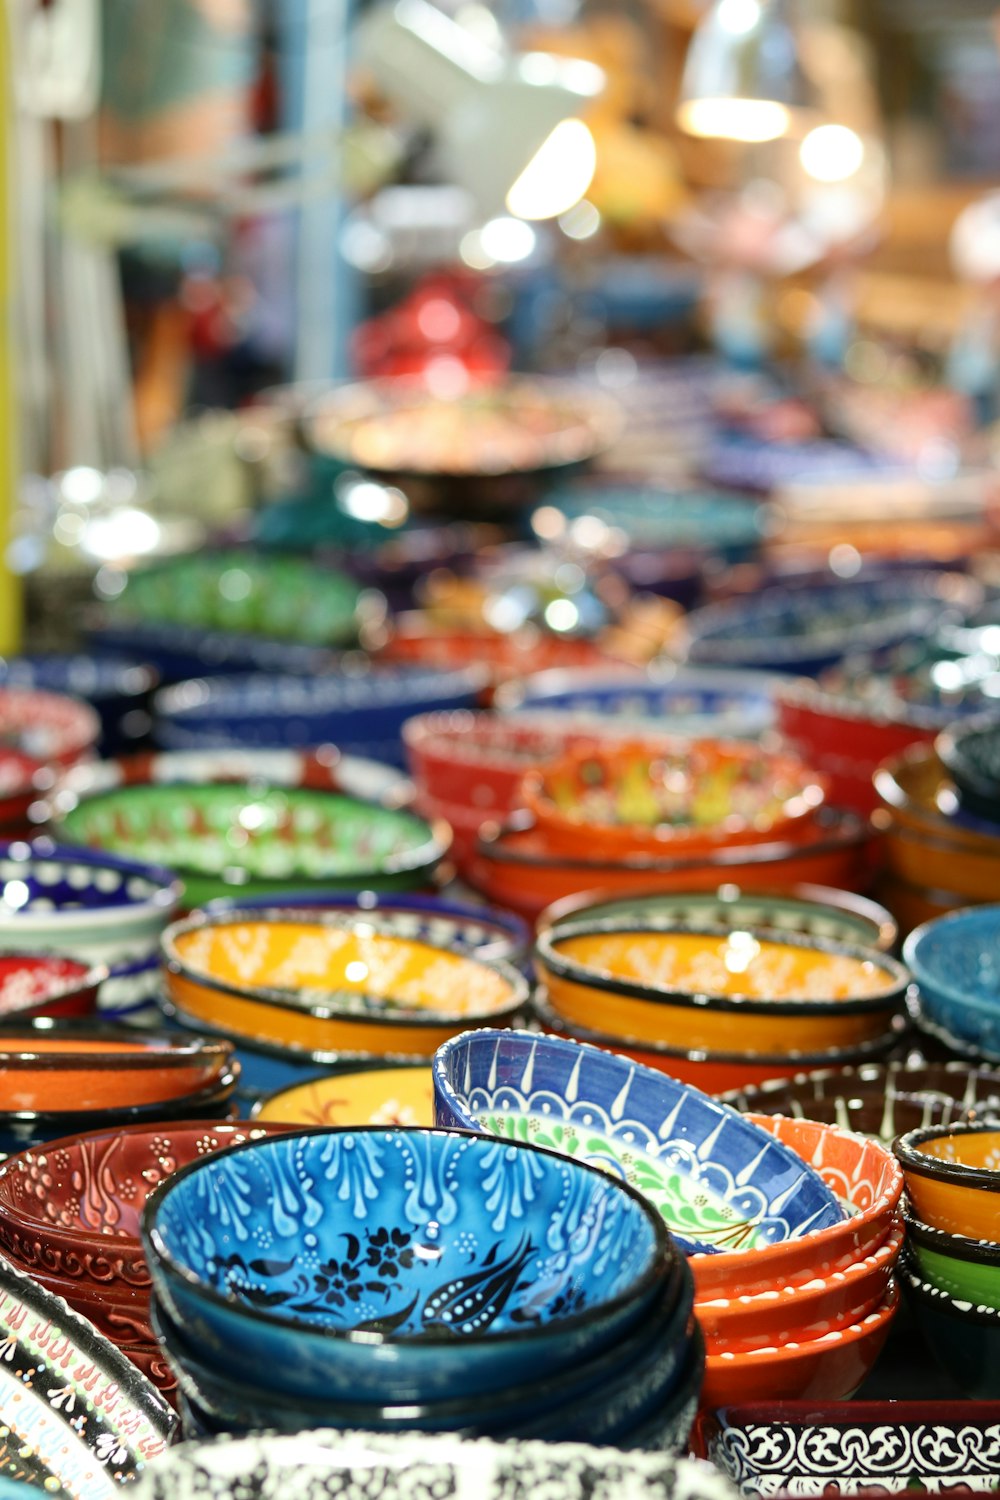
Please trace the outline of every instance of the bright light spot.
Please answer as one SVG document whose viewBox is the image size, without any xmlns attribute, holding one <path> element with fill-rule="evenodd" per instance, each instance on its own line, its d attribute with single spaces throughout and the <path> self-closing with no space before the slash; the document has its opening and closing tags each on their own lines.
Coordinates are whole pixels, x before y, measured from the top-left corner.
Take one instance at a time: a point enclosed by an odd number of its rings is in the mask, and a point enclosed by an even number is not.
<svg viewBox="0 0 1000 1500">
<path fill-rule="evenodd" d="M 26 883 L 20 880 L 12 880 L 5 883 L 3 890 L 3 901 L 4 905 L 14 910 L 19 910 L 27 904 L 30 898 L 30 891 Z"/>
<path fill-rule="evenodd" d="M 418 327 L 425 338 L 434 343 L 446 343 L 454 339 L 461 330 L 461 316 L 454 304 L 444 298 L 431 298 L 420 306 L 417 316 Z"/>
<path fill-rule="evenodd" d="M 470 384 L 469 372 L 461 360 L 454 356 L 440 355 L 430 360 L 425 367 L 423 373 L 423 380 L 431 394 L 442 400 L 452 400 L 464 394 Z"/>
<path fill-rule="evenodd" d="M 636 359 L 630 351 L 620 348 L 608 348 L 600 352 L 594 364 L 594 373 L 599 383 L 607 389 L 620 389 L 632 383 L 638 374 L 638 365 Z"/>
<path fill-rule="evenodd" d="M 528 258 L 534 250 L 537 242 L 535 233 L 528 224 L 517 218 L 502 216 L 491 220 L 482 227 L 479 238 L 483 253 L 496 263 L 513 264 Z"/>
<path fill-rule="evenodd" d="M 243 569 L 233 568 L 225 571 L 219 578 L 218 589 L 223 598 L 231 602 L 239 602 L 247 598 L 251 592 L 252 582 L 250 575 Z"/>
<path fill-rule="evenodd" d="M 554 631 L 564 633 L 572 630 L 579 624 L 580 615 L 577 607 L 570 599 L 554 599 L 548 604 L 544 612 L 544 619 L 547 625 Z"/>
<path fill-rule="evenodd" d="M 262 827 L 267 822 L 267 812 L 263 806 L 250 804 L 241 809 L 238 816 L 238 820 L 243 829 L 250 831 L 254 831 Z"/>
<path fill-rule="evenodd" d="M 939 661 L 932 666 L 930 675 L 935 687 L 944 692 L 957 691 L 964 685 L 964 675 L 959 665 L 955 662 Z"/>
<path fill-rule="evenodd" d="M 580 119 L 567 119 L 557 125 L 510 189 L 506 202 L 509 213 L 523 219 L 546 219 L 566 213 L 584 196 L 593 178 L 597 160 L 596 145 L 589 129 Z"/>
<path fill-rule="evenodd" d="M 345 974 L 348 981 L 354 983 L 360 983 L 365 981 L 369 975 L 369 969 L 366 963 L 359 960 L 355 960 L 350 962 L 346 965 Z"/>
<path fill-rule="evenodd" d="M 800 160 L 803 168 L 808 175 L 821 182 L 840 182 L 852 177 L 861 167 L 865 153 L 864 143 L 856 132 L 843 125 L 830 124 L 815 128 L 806 135 L 800 148 Z"/>
<path fill-rule="evenodd" d="M 542 87 L 551 85 L 556 81 L 558 70 L 556 58 L 551 53 L 539 52 L 526 54 L 521 57 L 518 70 L 522 79 L 528 83 Z"/>
<path fill-rule="evenodd" d="M 532 527 L 536 535 L 541 539 L 547 541 L 552 541 L 562 536 L 566 529 L 566 518 L 555 506 L 541 506 L 532 515 Z"/>
<path fill-rule="evenodd" d="M 735 931 L 730 934 L 723 956 L 726 968 L 730 973 L 737 974 L 745 973 L 753 960 L 760 952 L 760 945 L 750 932 Z"/>
<path fill-rule="evenodd" d="M 530 617 L 531 612 L 530 595 L 508 592 L 488 601 L 483 607 L 483 616 L 487 624 L 499 633 L 506 634 L 520 629 Z"/>
<path fill-rule="evenodd" d="M 759 23 L 761 16 L 761 8 L 758 0 L 720 0 L 715 16 L 715 21 L 721 29 L 734 36 L 747 34 Z"/>
<path fill-rule="evenodd" d="M 347 514 L 360 521 L 381 524 L 392 527 L 400 525 L 408 518 L 408 504 L 402 492 L 396 488 L 383 486 L 370 482 L 362 482 L 353 485 L 338 497 L 340 508 Z"/>
<path fill-rule="evenodd" d="M 601 215 L 595 205 L 585 198 L 578 203 L 559 218 L 560 229 L 570 238 L 579 241 L 593 237 L 601 227 Z"/>
<path fill-rule="evenodd" d="M 345 225 L 340 238 L 340 248 L 346 260 L 358 269 L 371 274 L 387 271 L 393 263 L 392 245 L 388 237 L 378 228 L 366 220 L 360 217 L 349 222 Z"/>
<path fill-rule="evenodd" d="M 53 536 L 59 542 L 68 546 L 73 546 L 78 543 L 86 526 L 86 522 L 82 516 L 71 512 L 58 515 L 53 527 Z"/>
<path fill-rule="evenodd" d="M 93 468 L 80 466 L 68 470 L 62 475 L 59 486 L 63 498 L 69 503 L 84 506 L 93 503 L 102 497 L 104 489 L 104 477 L 101 472 Z"/>
<path fill-rule="evenodd" d="M 124 508 L 105 517 L 94 520 L 88 524 L 80 544 L 89 555 L 102 561 L 153 552 L 160 543 L 161 529 L 157 522 L 145 512 L 130 508 Z"/>
<path fill-rule="evenodd" d="M 709 98 L 686 101 L 678 107 L 677 122 L 683 130 L 696 137 L 728 139 L 746 143 L 761 143 L 777 139 L 788 132 L 791 122 L 790 111 L 777 101 L 733 98 Z"/>
<path fill-rule="evenodd" d="M 618 541 L 611 528 L 598 516 L 584 515 L 573 520 L 570 529 L 570 533 L 573 543 L 587 550 L 594 550 L 606 548 L 613 540 Z"/>
<path fill-rule="evenodd" d="M 841 578 L 850 578 L 855 576 L 862 570 L 863 560 L 860 551 L 851 544 L 843 543 L 835 546 L 831 549 L 828 559 L 829 567 L 834 574 Z"/>
<path fill-rule="evenodd" d="M 473 269 L 483 271 L 492 269 L 496 263 L 494 259 L 485 252 L 480 232 L 474 230 L 466 234 L 460 242 L 459 251 L 460 256 L 464 263 Z"/>
<path fill-rule="evenodd" d="M 572 594 L 583 588 L 586 582 L 586 577 L 582 568 L 574 563 L 563 563 L 557 569 L 553 578 L 557 586 L 566 594 Z"/>
</svg>

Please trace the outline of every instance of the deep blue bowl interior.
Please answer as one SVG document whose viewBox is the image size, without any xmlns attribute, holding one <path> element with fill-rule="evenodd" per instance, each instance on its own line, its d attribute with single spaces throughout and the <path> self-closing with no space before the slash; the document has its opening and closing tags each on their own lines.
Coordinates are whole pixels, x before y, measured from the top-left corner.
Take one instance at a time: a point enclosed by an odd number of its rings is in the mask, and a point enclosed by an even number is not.
<svg viewBox="0 0 1000 1500">
<path fill-rule="evenodd" d="M 169 907 L 176 879 L 168 870 L 100 852 L 57 845 L 44 838 L 28 843 L 21 841 L 0 842 L 0 919 L 16 918 L 18 912 L 31 915 L 83 909 L 94 910 L 142 905 L 157 902 Z"/>
<path fill-rule="evenodd" d="M 985 1007 L 1000 1016 L 1000 904 L 968 909 L 928 922 L 909 935 L 904 946 L 905 961 L 916 979 L 923 997 L 939 998 L 957 1006 Z"/>
</svg>

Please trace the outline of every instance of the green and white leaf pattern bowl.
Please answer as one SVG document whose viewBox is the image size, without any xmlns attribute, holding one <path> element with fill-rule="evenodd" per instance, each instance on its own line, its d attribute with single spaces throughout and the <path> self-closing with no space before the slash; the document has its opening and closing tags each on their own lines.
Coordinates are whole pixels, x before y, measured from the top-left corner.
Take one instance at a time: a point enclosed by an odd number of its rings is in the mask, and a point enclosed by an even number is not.
<svg viewBox="0 0 1000 1500">
<path fill-rule="evenodd" d="M 329 890 L 411 890 L 424 885 L 450 846 L 450 832 L 444 824 L 432 824 L 410 813 L 332 792 L 227 782 L 195 785 L 134 785 L 82 800 L 63 815 L 58 829 L 63 843 L 94 847 L 168 866 L 183 880 L 183 904 L 190 908 L 238 892 L 263 895 L 319 887 Z"/>
</svg>

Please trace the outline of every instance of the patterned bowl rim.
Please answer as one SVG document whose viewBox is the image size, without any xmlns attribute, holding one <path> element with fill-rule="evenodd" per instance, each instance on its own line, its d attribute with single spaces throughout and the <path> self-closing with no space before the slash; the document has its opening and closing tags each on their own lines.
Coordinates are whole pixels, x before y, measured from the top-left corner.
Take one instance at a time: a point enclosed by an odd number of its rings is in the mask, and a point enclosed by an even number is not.
<svg viewBox="0 0 1000 1500">
<path fill-rule="evenodd" d="M 953 711 L 942 706 L 939 710 L 925 704 L 909 704 L 901 699 L 892 707 L 867 703 L 812 679 L 799 677 L 786 681 L 778 689 L 779 704 L 810 711 L 825 718 L 835 720 L 837 724 L 849 723 L 888 727 L 910 728 L 931 732 L 938 731 L 955 716 Z"/>
<path fill-rule="evenodd" d="M 161 935 L 160 948 L 163 967 L 169 974 L 231 997 L 282 1011 L 324 1019 L 358 1020 L 390 1028 L 399 1025 L 433 1028 L 473 1017 L 426 1009 L 394 1009 L 391 1013 L 354 1011 L 336 1004 L 338 991 L 325 992 L 324 998 L 302 1002 L 303 989 L 284 989 L 261 985 L 238 985 L 220 979 L 185 962 L 177 953 L 177 940 L 191 932 L 243 923 L 265 926 L 311 925 L 349 931 L 360 925 L 390 939 L 409 941 L 374 916 L 321 911 L 305 919 L 285 909 L 247 910 L 238 908 L 226 911 L 199 910 L 167 927 Z M 531 996 L 527 979 L 514 965 L 502 959 L 481 959 L 473 955 L 461 954 L 422 939 L 419 943 L 435 952 L 464 960 L 498 975 L 510 989 L 510 1001 L 503 1009 L 489 1014 L 498 1021 L 521 1012 Z"/>
<path fill-rule="evenodd" d="M 911 1265 L 905 1251 L 899 1263 L 899 1273 L 909 1293 L 920 1301 L 941 1311 L 946 1311 L 963 1321 L 1000 1330 L 1000 1310 L 987 1305 L 956 1298 L 922 1278 Z"/>
<path fill-rule="evenodd" d="M 520 721 L 522 716 L 550 713 L 560 718 L 569 718 L 589 710 L 559 704 L 557 699 L 602 692 L 694 695 L 723 693 L 759 705 L 770 704 L 783 682 L 781 674 L 676 664 L 672 670 L 659 676 L 637 668 L 635 678 L 600 667 L 550 668 L 504 685 L 495 696 L 494 707 L 497 712 Z"/>
<path fill-rule="evenodd" d="M 157 1001 L 160 1010 L 167 1019 L 186 1030 L 197 1030 L 203 1035 L 229 1041 L 233 1046 L 238 1058 L 248 1053 L 300 1068 L 307 1066 L 334 1068 L 344 1063 L 361 1068 L 367 1065 L 429 1063 L 428 1057 L 420 1054 L 393 1052 L 378 1053 L 354 1051 L 337 1047 L 312 1048 L 294 1044 L 286 1044 L 243 1033 L 207 1022 L 186 1012 L 183 1007 L 161 994 Z M 308 1075 L 297 1081 L 308 1082 Z"/>
<path fill-rule="evenodd" d="M 1000 1194 L 1000 1170 L 971 1166 L 934 1157 L 920 1148 L 925 1144 L 943 1136 L 973 1136 L 979 1134 L 994 1134 L 1000 1139 L 1000 1120 L 992 1121 L 955 1122 L 949 1126 L 941 1125 L 917 1128 L 898 1137 L 892 1148 L 905 1173 L 943 1182 L 950 1185 Z"/>
<path fill-rule="evenodd" d="M 19 1021 L 16 1015 L 0 1022 L 0 1052 L 3 1070 L 17 1070 L 21 1065 L 36 1071 L 39 1065 L 56 1073 L 65 1069 L 104 1071 L 156 1071 L 185 1067 L 195 1060 L 217 1061 L 221 1072 L 232 1060 L 234 1048 L 221 1039 L 193 1034 L 184 1036 L 170 1032 L 159 1032 L 93 1018 L 27 1018 Z M 64 1053 L 31 1047 L 32 1037 L 56 1041 L 65 1040 L 68 1050 Z M 75 1041 L 109 1044 L 104 1053 L 96 1049 L 72 1050 Z M 126 1050 L 114 1048 L 116 1043 L 125 1044 Z"/>
<path fill-rule="evenodd" d="M 925 945 L 941 933 L 953 941 L 961 938 L 965 929 L 991 923 L 1000 932 L 1000 903 L 975 906 L 967 905 L 928 920 L 911 931 L 903 943 L 903 958 L 920 990 L 926 990 L 935 996 L 944 998 L 953 1004 L 973 1010 L 987 1010 L 992 1014 L 996 1013 L 995 1001 L 958 989 L 947 979 L 931 971 L 924 961 Z"/>
<path fill-rule="evenodd" d="M 57 953 L 50 951 L 33 951 L 0 948 L 0 966 L 10 962 L 21 962 L 35 964 L 70 964 L 80 971 L 74 977 L 64 976 L 59 987 L 35 998 L 26 1006 L 10 1013 L 0 1009 L 0 1025 L 17 1023 L 18 1017 L 42 1005 L 57 1002 L 90 989 L 98 987 L 113 974 L 117 972 L 120 966 L 97 963 L 68 954 Z"/>
<path fill-rule="evenodd" d="M 377 877 L 418 872 L 431 869 L 444 859 L 452 843 L 452 830 L 443 820 L 429 820 L 407 809 L 386 806 L 342 792 L 286 787 L 279 785 L 234 780 L 199 782 L 199 788 L 231 793 L 240 787 L 252 788 L 251 796 L 261 797 L 273 792 L 294 798 L 298 792 L 320 799 L 332 798 L 352 803 L 379 818 L 389 818 L 402 815 L 426 826 L 426 837 L 412 849 L 389 856 L 370 872 Z M 121 785 L 78 798 L 74 806 L 59 816 L 61 823 L 78 811 L 85 812 L 99 803 L 131 798 L 131 794 L 145 791 L 148 786 L 165 793 L 174 792 L 183 800 L 183 793 L 192 791 L 189 783 L 149 783 L 134 786 Z M 212 873 L 179 861 L 171 869 L 171 881 L 178 886 L 182 881 L 213 878 Z M 130 866 L 137 871 L 153 868 L 119 856 L 108 856 L 90 846 L 81 846 L 81 850 L 91 854 L 91 861 Z M 61 852 L 75 857 L 77 849 L 65 846 Z M 179 851 L 183 846 L 183 837 L 179 835 L 176 840 Z M 359 871 L 356 878 L 363 879 L 365 872 Z"/>
<path fill-rule="evenodd" d="M 889 977 L 889 987 L 873 996 L 812 999 L 793 997 L 778 999 L 748 997 L 701 990 L 669 989 L 615 976 L 560 954 L 557 944 L 576 938 L 627 933 L 640 937 L 661 935 L 727 937 L 732 929 L 722 923 L 656 921 L 651 917 L 636 921 L 624 916 L 596 921 L 582 920 L 539 932 L 534 949 L 535 961 L 563 980 L 606 993 L 626 996 L 656 1005 L 728 1011 L 743 1015 L 834 1016 L 859 1014 L 888 1009 L 903 997 L 912 979 L 907 968 L 889 955 L 873 948 L 795 933 L 780 933 L 779 944 L 804 951 L 874 963 Z M 776 935 L 766 926 L 741 926 L 741 931 L 760 936 L 763 941 L 776 941 Z"/>
<path fill-rule="evenodd" d="M 926 1224 L 908 1207 L 904 1213 L 908 1240 L 945 1257 L 969 1263 L 1000 1267 L 1000 1243 L 953 1233 Z"/>
<path fill-rule="evenodd" d="M 540 743 L 546 748 L 553 735 L 563 741 L 573 730 L 564 722 L 541 722 L 523 723 L 512 716 L 502 716 L 483 709 L 447 709 L 416 714 L 404 722 L 401 733 L 404 746 L 411 757 L 431 755 L 436 762 L 448 765 L 472 766 L 485 773 L 522 774 L 528 767 L 522 756 L 516 753 L 518 747 L 533 749 Z"/>
<path fill-rule="evenodd" d="M 997 1410 L 995 1401 L 955 1398 L 924 1400 L 887 1400 L 813 1401 L 803 1398 L 732 1402 L 717 1409 L 713 1416 L 721 1430 L 730 1430 L 755 1425 L 784 1425 L 805 1430 L 842 1426 L 850 1429 L 871 1424 L 881 1430 L 894 1425 L 955 1425 L 963 1428 L 972 1425 L 995 1425 Z"/>
<path fill-rule="evenodd" d="M 57 927 L 60 932 L 119 924 L 123 922 L 142 922 L 152 917 L 169 918 L 180 903 L 181 885 L 174 871 L 165 867 L 111 854 L 102 850 L 56 843 L 46 835 L 29 840 L 0 840 L 0 861 L 10 861 L 28 866 L 35 864 L 81 865 L 95 871 L 111 871 L 121 876 L 141 880 L 153 888 L 152 894 L 140 900 L 125 899 L 116 903 L 88 908 L 74 908 L 37 911 L 21 910 L 14 919 L 27 940 L 33 930 Z"/>
<path fill-rule="evenodd" d="M 895 1267 L 905 1243 L 906 1231 L 902 1214 L 896 1214 L 886 1239 L 862 1258 L 837 1271 L 817 1270 L 817 1274 L 806 1282 L 781 1286 L 777 1279 L 773 1288 L 746 1295 L 735 1290 L 732 1297 L 705 1295 L 696 1299 L 695 1312 L 702 1308 L 722 1311 L 728 1307 L 737 1311 L 785 1310 L 793 1317 L 798 1300 L 852 1287 L 856 1282 L 862 1282 L 888 1267 Z"/>
<path fill-rule="evenodd" d="M 959 724 L 953 720 L 936 738 L 934 748 L 942 764 L 955 781 L 965 785 L 976 796 L 1000 805 L 1000 782 L 995 781 L 968 760 L 965 743 L 986 734 L 1000 738 L 1000 720 L 995 710 L 968 717 Z"/>
<path fill-rule="evenodd" d="M 775 1078 L 756 1085 L 748 1085 L 728 1090 L 718 1096 L 722 1101 L 736 1105 L 737 1101 L 752 1111 L 758 1103 L 767 1103 L 771 1096 L 817 1084 L 831 1083 L 842 1086 L 837 1092 L 847 1095 L 869 1084 L 880 1085 L 884 1091 L 888 1083 L 906 1079 L 908 1074 L 920 1074 L 930 1070 L 968 1079 L 974 1074 L 982 1074 L 985 1079 L 994 1079 L 1000 1092 L 1000 1069 L 954 1059 L 944 1062 L 912 1061 L 904 1059 L 896 1062 L 884 1063 L 874 1062 L 840 1068 L 804 1071 L 789 1077 Z M 904 1091 L 897 1091 L 894 1097 L 906 1099 L 911 1096 Z M 824 1098 L 832 1099 L 835 1095 L 829 1094 Z M 968 1107 L 975 1107 L 975 1100 Z"/>
<path fill-rule="evenodd" d="M 44 725 L 46 710 L 55 712 L 60 719 L 66 719 L 68 709 L 75 715 L 76 722 L 68 736 L 64 723 L 60 735 L 61 742 L 52 757 L 56 762 L 68 755 L 80 753 L 93 747 L 101 736 L 101 720 L 95 709 L 81 697 L 72 693 L 4 681 L 0 685 L 0 711 L 4 705 L 16 706 L 18 700 L 34 700 L 34 727 L 39 727 L 40 716 Z"/>
<path fill-rule="evenodd" d="M 265 1151 L 269 1141 L 249 1141 L 223 1148 L 211 1157 L 185 1165 L 156 1187 L 141 1212 L 141 1238 L 151 1270 L 155 1263 L 185 1285 L 189 1293 L 226 1312 L 266 1326 L 359 1347 L 418 1348 L 469 1348 L 469 1341 L 457 1346 L 453 1335 L 397 1335 L 337 1329 L 235 1303 L 204 1282 L 170 1253 L 156 1220 L 163 1203 L 186 1179 L 210 1162 L 225 1167 L 226 1161 L 248 1150 Z M 625 1290 L 586 1309 L 538 1326 L 483 1333 L 471 1342 L 473 1347 L 490 1348 L 518 1345 L 528 1348 L 557 1331 L 564 1334 L 602 1321 L 648 1296 L 669 1276 L 674 1262 L 682 1257 L 659 1213 L 631 1186 L 599 1169 L 526 1142 L 505 1142 L 511 1152 L 527 1152 L 591 1178 L 624 1194 L 653 1233 L 649 1263 Z M 272 1138 L 283 1141 L 340 1136 L 415 1136 L 424 1139 L 457 1139 L 472 1142 L 475 1150 L 493 1150 L 498 1142 L 480 1133 L 431 1127 L 303 1127 Z"/>
<path fill-rule="evenodd" d="M 882 1330 L 894 1317 L 900 1301 L 900 1288 L 892 1277 L 884 1296 L 876 1308 L 859 1321 L 841 1330 L 820 1335 L 815 1338 L 790 1341 L 783 1344 L 766 1345 L 747 1350 L 725 1352 L 706 1356 L 708 1372 L 743 1369 L 752 1370 L 756 1364 L 792 1364 L 831 1352 L 837 1348 L 856 1343 Z"/>
<path fill-rule="evenodd" d="M 344 678 L 290 672 L 270 673 L 266 671 L 213 673 L 161 688 L 153 698 L 154 716 L 187 725 L 206 719 L 210 725 L 221 719 L 287 711 L 287 696 L 291 688 L 300 688 L 304 701 L 294 707 L 297 714 L 337 715 L 346 718 L 406 707 L 414 715 L 451 711 L 440 706 L 457 697 L 471 698 L 490 688 L 493 678 L 489 667 L 479 662 L 445 669 L 374 662 L 368 670 L 345 680 L 360 686 L 378 677 L 396 690 L 381 701 L 337 702 L 346 690 Z M 259 696 L 263 709 L 259 710 L 254 702 L 254 694 Z M 195 684 L 200 692 L 197 702 L 191 692 Z"/>
<path fill-rule="evenodd" d="M 88 702 L 125 700 L 143 696 L 157 686 L 160 676 L 158 668 L 140 657 L 114 653 L 90 653 L 84 651 L 50 651 L 18 653 L 5 658 L 3 685 L 63 693 L 69 696 L 84 694 Z M 82 672 L 84 663 L 89 663 L 96 678 L 103 678 L 100 683 L 79 687 L 42 688 L 32 677 L 37 672 L 44 673 L 49 663 L 57 663 L 69 670 L 73 663 L 79 663 Z"/>
</svg>

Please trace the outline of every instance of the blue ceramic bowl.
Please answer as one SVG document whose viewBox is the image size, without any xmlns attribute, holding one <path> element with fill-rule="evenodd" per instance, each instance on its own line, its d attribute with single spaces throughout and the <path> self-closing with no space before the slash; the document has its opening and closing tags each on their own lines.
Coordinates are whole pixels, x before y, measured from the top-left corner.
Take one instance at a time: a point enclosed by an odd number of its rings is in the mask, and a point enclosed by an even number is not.
<svg viewBox="0 0 1000 1500">
<path fill-rule="evenodd" d="M 334 742 L 342 752 L 399 765 L 404 763 L 400 734 L 405 719 L 424 712 L 475 707 L 490 678 L 486 667 L 448 671 L 382 668 L 356 676 L 323 674 L 310 678 L 256 674 L 195 680 L 161 691 L 154 699 L 154 738 L 161 747 L 174 750 L 231 748 L 288 749 Z"/>
<path fill-rule="evenodd" d="M 979 589 L 973 581 L 954 574 L 916 572 L 801 586 L 788 585 L 766 588 L 753 595 L 696 610 L 687 618 L 688 639 L 687 660 L 695 665 L 754 668 L 814 675 L 836 664 L 852 651 L 882 648 L 926 637 L 946 619 L 960 620 L 977 606 Z"/>
<path fill-rule="evenodd" d="M 150 709 L 152 694 L 158 684 L 158 674 L 154 668 L 135 656 L 68 654 L 52 653 L 0 658 L 0 684 L 64 693 L 86 700 L 97 712 L 101 721 L 100 753 L 104 758 L 140 748 L 146 743 L 152 724 Z"/>
<path fill-rule="evenodd" d="M 558 488 L 545 495 L 542 508 L 556 510 L 566 523 L 565 534 L 573 535 L 573 523 L 590 516 L 624 533 L 631 547 L 693 547 L 737 563 L 757 551 L 768 529 L 768 510 L 762 503 L 739 494 L 668 486 L 635 478 L 587 480 Z M 552 535 L 552 517 L 543 517 L 537 528 L 549 540 Z"/>
<path fill-rule="evenodd" d="M 351 895 L 295 892 L 280 897 L 234 898 L 209 902 L 208 911 L 272 909 L 276 907 L 312 912 L 335 911 L 377 915 L 385 926 L 402 936 L 484 959 L 519 963 L 524 957 L 531 941 L 530 929 L 525 921 L 511 912 L 419 895 L 396 896 L 360 891 Z"/>
<path fill-rule="evenodd" d="M 610 674 L 605 670 L 579 669 L 543 672 L 499 692 L 496 707 L 523 720 L 544 714 L 547 723 L 555 715 L 570 728 L 591 729 L 624 734 L 658 732 L 695 737 L 758 738 L 775 724 L 775 681 L 763 674 L 681 670 L 664 681 Z"/>
<path fill-rule="evenodd" d="M 436 1122 L 442 1126 L 485 1131 L 508 1141 L 531 1142 L 601 1168 L 640 1191 L 662 1216 L 678 1243 L 689 1253 L 747 1249 L 793 1238 L 844 1220 L 844 1211 L 821 1177 L 794 1152 L 726 1106 L 660 1072 L 586 1044 L 522 1031 L 499 1032 L 486 1029 L 464 1033 L 438 1048 L 433 1065 Z"/>
<path fill-rule="evenodd" d="M 965 1046 L 975 1048 L 985 1059 L 1000 1060 L 1000 904 L 963 909 L 932 920 L 915 929 L 905 940 L 903 956 L 918 986 L 920 1016 Z"/>
<path fill-rule="evenodd" d="M 464 1398 L 566 1370 L 614 1343 L 649 1314 L 677 1253 L 662 1222 L 636 1193 L 601 1172 L 532 1146 L 505 1144 L 485 1137 L 429 1129 L 310 1130 L 227 1149 L 175 1173 L 149 1200 L 142 1219 L 143 1241 L 155 1289 L 171 1318 L 204 1345 L 212 1362 L 236 1369 L 265 1368 L 278 1393 L 368 1401 Z"/>
</svg>

